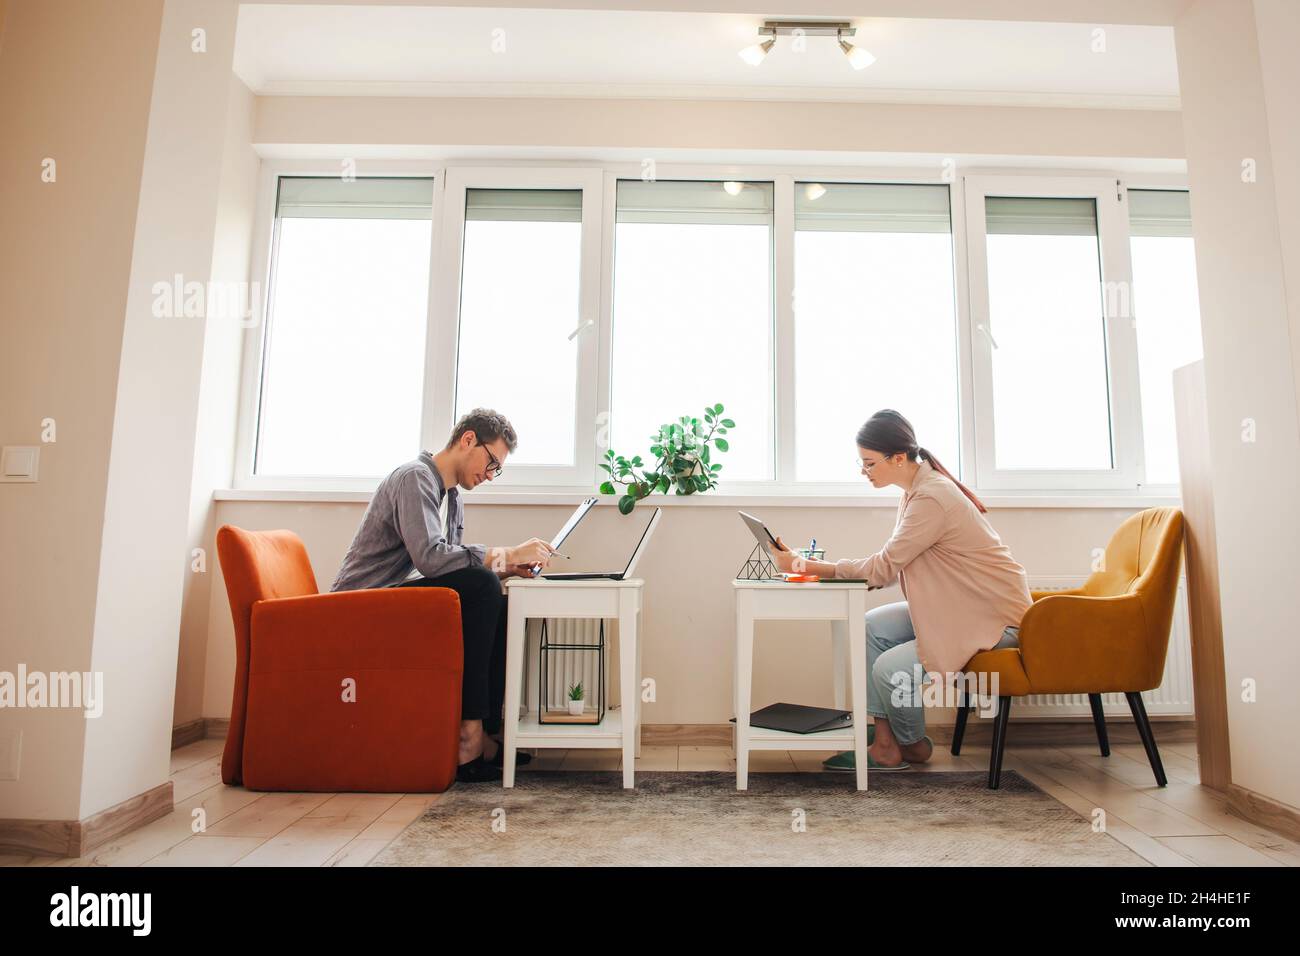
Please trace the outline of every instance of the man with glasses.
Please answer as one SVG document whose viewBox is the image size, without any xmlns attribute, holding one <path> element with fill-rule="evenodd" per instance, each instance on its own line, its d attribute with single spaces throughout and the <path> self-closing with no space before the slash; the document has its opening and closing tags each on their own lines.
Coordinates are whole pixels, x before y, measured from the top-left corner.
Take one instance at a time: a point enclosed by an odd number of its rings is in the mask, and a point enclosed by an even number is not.
<svg viewBox="0 0 1300 956">
<path fill-rule="evenodd" d="M 507 419 L 491 409 L 477 408 L 459 419 L 445 448 L 435 454 L 422 451 L 418 458 L 395 469 L 378 486 L 332 586 L 332 591 L 415 586 L 452 588 L 460 597 L 464 651 L 462 706 L 457 779 L 466 782 L 501 780 L 499 738 L 504 697 L 506 602 L 501 581 L 512 576 L 532 576 L 547 564 L 552 553 L 549 543 L 535 537 L 514 546 L 462 545 L 463 508 L 459 493 L 500 476 L 506 458 L 517 446 L 517 435 Z"/>
</svg>

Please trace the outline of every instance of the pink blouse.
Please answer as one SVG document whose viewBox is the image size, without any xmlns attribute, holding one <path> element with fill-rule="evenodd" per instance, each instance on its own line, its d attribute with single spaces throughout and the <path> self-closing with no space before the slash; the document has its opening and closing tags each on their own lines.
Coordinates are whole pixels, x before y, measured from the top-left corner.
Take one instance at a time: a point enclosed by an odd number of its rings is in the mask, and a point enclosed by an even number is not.
<svg viewBox="0 0 1300 956">
<path fill-rule="evenodd" d="M 836 562 L 835 577 L 867 579 L 871 584 L 884 587 L 898 582 L 907 601 L 915 632 L 919 660 L 927 672 L 949 675 L 961 670 L 977 652 L 990 649 L 1001 639 L 1005 626 L 1018 626 L 1031 601 L 1025 569 L 1016 562 L 991 525 L 955 483 L 922 460 L 911 486 L 901 497 L 895 529 L 879 552 L 863 559 L 841 559 Z"/>
</svg>

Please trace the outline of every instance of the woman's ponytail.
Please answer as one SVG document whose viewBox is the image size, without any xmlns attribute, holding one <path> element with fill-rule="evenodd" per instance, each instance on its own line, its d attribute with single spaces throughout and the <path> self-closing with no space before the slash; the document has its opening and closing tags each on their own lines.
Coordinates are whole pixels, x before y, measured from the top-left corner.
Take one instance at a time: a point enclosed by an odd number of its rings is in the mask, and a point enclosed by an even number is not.
<svg viewBox="0 0 1300 956">
<path fill-rule="evenodd" d="M 954 476 L 927 450 L 916 443 L 915 432 L 911 425 L 901 414 L 891 409 L 884 409 L 874 414 L 859 430 L 857 436 L 857 445 L 862 448 L 872 449 L 886 455 L 905 453 L 910 461 L 916 461 L 918 457 L 929 463 L 935 470 L 953 482 L 981 513 L 986 513 L 987 509 L 977 496 Z"/>
<path fill-rule="evenodd" d="M 918 456 L 929 463 L 934 469 L 954 483 L 975 506 L 980 513 L 987 513 L 987 509 L 977 496 L 959 480 L 953 475 L 925 448 L 918 446 L 917 450 Z"/>
</svg>

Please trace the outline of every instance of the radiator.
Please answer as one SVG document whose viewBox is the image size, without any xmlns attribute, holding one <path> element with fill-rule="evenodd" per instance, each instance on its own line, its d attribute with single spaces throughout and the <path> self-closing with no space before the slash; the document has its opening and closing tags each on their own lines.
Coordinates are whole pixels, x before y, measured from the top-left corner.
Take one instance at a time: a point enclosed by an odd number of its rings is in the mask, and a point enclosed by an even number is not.
<svg viewBox="0 0 1300 956">
<path fill-rule="evenodd" d="M 1141 695 L 1149 715 L 1190 716 L 1194 714 L 1189 620 L 1185 580 L 1179 577 L 1170 637 L 1162 682 L 1157 688 Z M 1047 717 L 1092 716 L 1087 695 L 1031 695 L 1015 701 L 1012 712 L 1013 717 Z M 1064 576 L 1030 576 L 1029 585 L 1032 590 L 1065 590 L 1081 586 L 1083 579 Z M 1127 716 L 1131 713 L 1123 693 L 1101 695 L 1105 713 Z"/>
<path fill-rule="evenodd" d="M 584 685 L 589 708 L 596 706 L 599 683 L 599 654 L 594 651 L 549 650 L 547 696 L 552 707 L 563 708 L 569 686 L 580 682 Z M 599 643 L 599 619 L 551 619 L 547 621 L 548 643 L 583 644 L 595 646 Z M 528 652 L 524 710 L 535 712 L 539 709 L 538 691 L 541 619 L 530 619 L 527 624 L 526 645 Z M 615 623 L 607 620 L 605 629 L 606 699 L 607 708 L 616 698 L 609 677 L 609 664 L 615 643 L 612 639 Z"/>
</svg>

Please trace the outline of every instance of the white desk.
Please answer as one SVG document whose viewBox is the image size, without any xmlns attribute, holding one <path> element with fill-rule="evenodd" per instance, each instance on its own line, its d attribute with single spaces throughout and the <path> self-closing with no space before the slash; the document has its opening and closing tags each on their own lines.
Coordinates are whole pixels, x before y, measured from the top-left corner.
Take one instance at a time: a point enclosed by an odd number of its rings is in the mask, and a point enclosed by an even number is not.
<svg viewBox="0 0 1300 956">
<path fill-rule="evenodd" d="M 506 582 L 508 602 L 506 679 L 505 696 L 503 786 L 514 787 L 517 748 L 622 749 L 623 787 L 633 788 L 635 761 L 640 745 L 640 684 L 641 662 L 639 633 L 643 582 L 639 579 L 566 581 L 509 577 Z M 618 710 L 607 709 L 601 724 L 541 724 L 535 711 L 520 719 L 520 710 L 525 650 L 525 625 L 528 618 L 589 618 L 618 620 L 620 706 Z"/>
<path fill-rule="evenodd" d="M 854 749 L 856 760 L 856 789 L 868 789 L 867 759 L 866 666 L 867 657 L 865 623 L 867 585 L 863 583 L 835 583 L 831 581 L 797 584 L 780 581 L 757 581 L 735 580 L 734 585 L 736 624 L 736 648 L 734 681 L 737 790 L 747 789 L 749 753 L 754 750 L 805 750 Z M 830 620 L 832 624 L 835 708 L 845 707 L 845 658 L 847 653 L 852 694 L 853 728 L 812 734 L 801 734 L 750 727 L 753 651 L 755 622 L 761 620 Z"/>
</svg>

